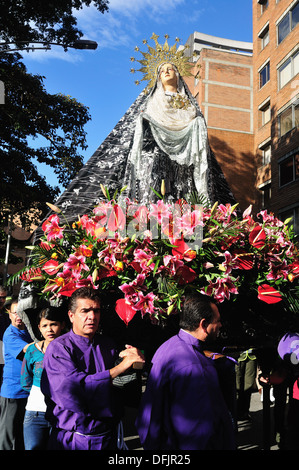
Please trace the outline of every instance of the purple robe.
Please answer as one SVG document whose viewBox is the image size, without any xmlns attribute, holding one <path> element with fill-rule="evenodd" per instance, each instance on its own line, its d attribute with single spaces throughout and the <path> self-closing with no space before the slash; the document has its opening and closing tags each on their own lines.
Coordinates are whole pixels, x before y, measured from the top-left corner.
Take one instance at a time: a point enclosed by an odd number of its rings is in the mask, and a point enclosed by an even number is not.
<svg viewBox="0 0 299 470">
<path fill-rule="evenodd" d="M 152 365 L 136 423 L 142 445 L 145 450 L 197 450 L 224 449 L 235 450 L 235 441 L 233 424 L 219 385 L 217 373 L 212 359 L 205 357 L 202 351 L 202 343 L 187 332 L 180 330 L 178 334 L 167 341 L 158 349 L 153 358 Z"/>
<path fill-rule="evenodd" d="M 52 425 L 52 429 L 49 447 L 53 449 L 81 449 L 85 450 L 92 449 L 115 448 L 116 436 L 116 427 L 121 415 L 121 404 L 118 398 L 116 389 L 112 385 L 109 369 L 113 367 L 118 356 L 113 343 L 105 337 L 97 334 L 92 341 L 71 331 L 56 339 L 48 345 L 44 359 L 44 368 L 41 381 L 41 389 L 45 397 L 47 408 L 46 416 Z"/>
</svg>

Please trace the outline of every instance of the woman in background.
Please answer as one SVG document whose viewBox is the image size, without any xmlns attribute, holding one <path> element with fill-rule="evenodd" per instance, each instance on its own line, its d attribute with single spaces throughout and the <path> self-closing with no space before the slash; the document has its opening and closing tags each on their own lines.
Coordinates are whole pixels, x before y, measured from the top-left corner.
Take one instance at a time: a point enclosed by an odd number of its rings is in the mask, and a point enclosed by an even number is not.
<svg viewBox="0 0 299 470">
<path fill-rule="evenodd" d="M 45 417 L 46 407 L 45 400 L 40 388 L 40 382 L 43 369 L 43 361 L 45 352 L 49 343 L 59 336 L 60 336 L 64 328 L 65 324 L 62 317 L 62 313 L 60 309 L 56 307 L 48 307 L 41 310 L 38 318 L 39 322 L 38 327 L 43 339 L 38 342 L 32 343 L 27 349 L 23 360 L 21 376 L 21 384 L 23 389 L 30 392 L 27 402 L 24 420 L 24 438 L 25 450 L 46 450 L 50 428 L 49 424 Z"/>
</svg>

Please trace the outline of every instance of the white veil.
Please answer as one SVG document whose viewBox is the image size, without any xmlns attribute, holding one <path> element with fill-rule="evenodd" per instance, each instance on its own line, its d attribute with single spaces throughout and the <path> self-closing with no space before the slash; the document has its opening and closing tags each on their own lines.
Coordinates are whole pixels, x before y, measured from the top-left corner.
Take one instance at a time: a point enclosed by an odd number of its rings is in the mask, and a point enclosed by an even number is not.
<svg viewBox="0 0 299 470">
<path fill-rule="evenodd" d="M 158 70 L 156 83 L 152 92 L 148 99 L 145 113 L 151 118 L 166 129 L 173 130 L 180 130 L 185 128 L 196 117 L 197 113 L 196 109 L 187 96 L 183 83 L 176 67 L 172 64 L 176 74 L 178 83 L 177 90 L 178 94 L 183 98 L 184 102 L 188 102 L 188 107 L 180 109 L 171 106 L 172 95 L 166 94 L 165 93 L 160 77 L 159 70 L 163 64 L 161 64 Z"/>
<path fill-rule="evenodd" d="M 138 202 L 145 203 L 152 193 L 151 188 L 155 179 L 160 177 L 152 172 L 154 155 L 147 156 L 147 152 L 143 152 L 144 123 L 148 123 L 153 138 L 159 149 L 167 155 L 171 161 L 175 162 L 179 165 L 189 167 L 193 164 L 193 180 L 198 194 L 205 195 L 208 199 L 207 178 L 208 163 L 207 159 L 208 147 L 207 129 L 203 115 L 193 102 L 192 95 L 188 96 L 188 91 L 174 66 L 178 80 L 177 93 L 166 94 L 158 74 L 156 83 L 147 99 L 146 106 L 137 118 L 132 148 L 129 156 L 124 183 L 128 189 L 132 199 L 137 198 L 135 191 L 137 182 L 145 195 L 144 200 Z M 177 97 L 178 93 L 188 105 L 180 109 L 170 105 L 172 97 Z M 182 186 L 185 182 L 177 181 L 177 187 Z"/>
</svg>

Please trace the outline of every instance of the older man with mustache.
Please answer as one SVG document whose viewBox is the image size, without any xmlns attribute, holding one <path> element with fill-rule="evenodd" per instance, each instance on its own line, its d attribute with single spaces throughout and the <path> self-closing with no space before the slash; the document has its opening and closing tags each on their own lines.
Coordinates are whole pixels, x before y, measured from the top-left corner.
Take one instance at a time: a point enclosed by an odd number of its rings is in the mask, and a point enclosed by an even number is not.
<svg viewBox="0 0 299 470">
<path fill-rule="evenodd" d="M 86 450 L 117 449 L 117 428 L 122 415 L 122 403 L 117 389 L 113 385 L 113 379 L 125 372 L 136 362 L 144 362 L 143 357 L 136 348 L 129 346 L 118 355 L 114 343 L 109 339 L 97 333 L 100 320 L 100 301 L 99 296 L 95 290 L 87 288 L 80 288 L 71 295 L 69 306 L 69 317 L 72 324 L 72 330 L 50 343 L 45 354 L 41 388 L 46 398 L 47 408 L 46 416 L 50 421 L 52 428 L 49 445 L 50 450 Z M 120 355 L 123 359 L 119 364 L 115 365 Z"/>
</svg>

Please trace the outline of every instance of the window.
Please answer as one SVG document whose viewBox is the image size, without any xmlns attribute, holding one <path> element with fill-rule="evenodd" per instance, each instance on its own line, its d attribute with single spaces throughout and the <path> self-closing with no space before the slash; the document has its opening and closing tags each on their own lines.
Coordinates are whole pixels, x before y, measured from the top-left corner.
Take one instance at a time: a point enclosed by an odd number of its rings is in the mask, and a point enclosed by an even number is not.
<svg viewBox="0 0 299 470">
<path fill-rule="evenodd" d="M 282 161 L 279 165 L 279 185 L 280 187 L 299 179 L 299 154 L 297 151 L 297 153 Z"/>
<path fill-rule="evenodd" d="M 263 50 L 269 42 L 269 26 L 267 25 L 259 35 L 261 46 L 261 50 Z"/>
<path fill-rule="evenodd" d="M 285 37 L 289 34 L 290 30 L 290 23 L 289 14 L 287 14 L 281 21 L 278 25 L 278 44 L 280 44 Z"/>
<path fill-rule="evenodd" d="M 279 136 L 281 137 L 295 127 L 298 127 L 299 123 L 299 104 L 298 100 L 290 106 L 281 113 L 280 113 L 278 117 L 279 123 Z"/>
<path fill-rule="evenodd" d="M 291 31 L 295 28 L 299 21 L 299 2 L 297 2 L 295 6 L 288 11 L 288 12 L 277 25 L 277 32 L 278 44 L 280 44 Z"/>
<path fill-rule="evenodd" d="M 299 22 L 299 2 L 298 2 L 291 11 L 291 30 L 292 30 L 296 27 Z"/>
<path fill-rule="evenodd" d="M 262 209 L 264 209 L 269 208 L 271 200 L 271 180 L 269 180 L 259 185 L 259 190 L 261 194 L 261 203 Z"/>
<path fill-rule="evenodd" d="M 259 75 L 260 88 L 262 88 L 270 79 L 270 62 L 269 62 L 260 70 Z"/>
<path fill-rule="evenodd" d="M 266 140 L 268 141 L 259 145 L 260 158 L 261 166 L 263 166 L 267 165 L 271 163 L 271 142 L 270 138 Z"/>
<path fill-rule="evenodd" d="M 279 88 L 280 89 L 296 75 L 299 71 L 299 53 L 298 50 L 295 54 L 286 60 L 282 66 L 280 66 L 278 70 Z"/>
<path fill-rule="evenodd" d="M 261 4 L 261 14 L 267 9 L 269 4 L 269 0 L 264 0 L 257 2 Z"/>
<path fill-rule="evenodd" d="M 288 59 L 279 69 L 279 88 L 281 88 L 292 78 L 291 67 L 291 59 Z"/>
<path fill-rule="evenodd" d="M 262 148 L 262 165 L 266 165 L 270 163 L 271 161 L 271 144 L 269 144 Z"/>
<path fill-rule="evenodd" d="M 271 113 L 270 102 L 269 102 L 261 108 L 260 109 L 260 114 L 261 118 L 260 122 L 262 126 L 269 122 L 271 118 Z"/>
<path fill-rule="evenodd" d="M 271 197 L 271 185 L 270 183 L 265 185 L 261 188 L 262 194 L 262 205 L 263 209 L 268 208 L 270 203 Z"/>
</svg>

